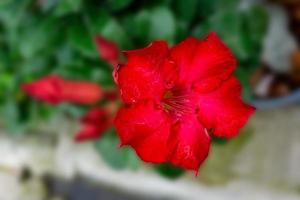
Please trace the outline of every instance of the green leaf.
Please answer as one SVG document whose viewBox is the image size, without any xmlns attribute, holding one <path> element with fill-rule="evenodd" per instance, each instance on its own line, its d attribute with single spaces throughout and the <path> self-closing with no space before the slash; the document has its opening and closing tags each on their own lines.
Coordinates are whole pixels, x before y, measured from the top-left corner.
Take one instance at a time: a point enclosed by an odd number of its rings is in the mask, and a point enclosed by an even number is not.
<svg viewBox="0 0 300 200">
<path fill-rule="evenodd" d="M 92 72 L 90 76 L 90 81 L 94 81 L 99 83 L 101 86 L 106 87 L 115 87 L 115 84 L 113 80 L 111 67 L 110 66 L 106 67 L 103 67 L 108 64 L 104 62 L 103 62 L 96 66 L 91 66 L 92 70 L 91 72 Z"/>
<path fill-rule="evenodd" d="M 6 28 L 11 29 L 15 28 L 24 20 L 24 16 L 26 8 L 30 2 L 27 0 L 19 1 L 13 0 L 8 3 L 0 6 L 0 21 L 4 24 Z"/>
<path fill-rule="evenodd" d="M 138 169 L 140 165 L 140 161 L 136 154 L 135 153 L 132 149 L 128 149 L 127 152 L 128 150 L 127 161 L 127 165 L 129 169 L 136 170 Z M 125 147 L 128 148 L 130 147 Z"/>
<path fill-rule="evenodd" d="M 265 34 L 267 30 L 269 19 L 268 15 L 266 11 L 266 10 L 261 7 L 257 6 L 254 6 L 249 9 L 249 10 L 245 12 L 244 17 L 245 23 L 246 33 L 248 33 L 251 38 L 252 36 L 252 40 L 257 41 L 255 42 L 260 42 L 262 38 Z"/>
<path fill-rule="evenodd" d="M 98 140 L 94 143 L 96 149 L 100 154 L 102 158 L 107 164 L 113 168 L 118 170 L 126 168 L 137 169 L 139 165 L 139 161 L 137 157 L 133 151 L 129 148 L 128 147 L 118 148 L 118 144 L 119 142 L 113 130 L 109 131 L 111 132 L 106 133 Z"/>
<path fill-rule="evenodd" d="M 185 171 L 182 169 L 178 167 L 176 167 L 170 164 L 157 164 L 159 165 L 154 165 L 154 167 L 155 171 L 161 175 L 166 177 L 170 179 L 174 179 L 178 178 L 183 175 Z"/>
<path fill-rule="evenodd" d="M 17 134 L 15 135 L 23 134 L 24 132 L 24 125 L 22 125 L 19 121 L 19 111 L 17 102 L 11 98 L 7 98 L 7 100 L 5 104 L 3 105 L 3 109 L 1 113 L 5 120 L 5 126 L 10 134 Z"/>
<path fill-rule="evenodd" d="M 150 33 L 149 38 L 150 36 L 150 40 L 159 39 L 163 39 L 168 41 L 172 44 L 174 39 L 176 28 L 175 20 L 173 14 L 168 8 L 164 7 L 157 7 L 150 11 Z"/>
<path fill-rule="evenodd" d="M 39 3 L 40 7 L 43 12 L 46 12 L 54 8 L 60 3 L 61 5 L 61 0 L 40 0 Z"/>
<path fill-rule="evenodd" d="M 98 57 L 97 51 L 94 44 L 92 36 L 86 26 L 83 25 L 83 23 L 76 23 L 78 24 L 73 24 L 68 30 L 68 37 L 71 45 L 83 55 L 89 57 L 95 58 Z"/>
<path fill-rule="evenodd" d="M 268 24 L 268 16 L 266 12 L 263 8 L 255 6 L 245 12 L 243 16 L 243 33 L 242 35 L 244 39 L 245 47 L 249 53 L 252 57 L 251 60 L 253 60 L 253 57 L 256 58 L 256 62 L 260 61 L 259 55 L 260 57 L 262 46 L 262 42 L 267 30 Z"/>
<path fill-rule="evenodd" d="M 130 39 L 126 33 L 123 28 L 119 23 L 118 21 L 113 18 L 111 18 L 104 26 L 102 29 L 100 34 L 104 37 L 113 41 L 123 48 L 130 48 L 132 45 L 132 43 Z"/>
<path fill-rule="evenodd" d="M 202 0 L 198 2 L 197 13 L 198 16 L 203 19 L 207 19 L 209 16 L 213 15 L 215 11 L 218 4 L 218 1 L 220 0 Z"/>
<path fill-rule="evenodd" d="M 0 7 L 3 6 L 5 6 L 10 3 L 14 1 L 12 0 L 1 0 L 0 3 Z"/>
<path fill-rule="evenodd" d="M 196 0 L 175 0 L 175 6 L 176 14 L 183 19 L 188 22 L 192 22 L 191 21 L 194 17 L 196 13 L 197 9 L 197 3 L 200 1 Z"/>
<path fill-rule="evenodd" d="M 18 38 L 18 42 L 17 44 L 21 55 L 26 59 L 30 59 L 34 57 L 38 52 L 41 57 L 40 53 L 43 52 L 47 53 L 51 51 L 50 50 L 56 38 L 57 30 L 57 21 L 52 18 L 49 18 L 42 21 L 42 22 L 38 20 L 33 18 L 32 20 L 29 20 L 25 22 L 29 24 L 23 28 L 22 26 L 22 30 Z"/>
<path fill-rule="evenodd" d="M 237 10 L 239 5 L 241 2 L 241 0 L 225 0 L 227 1 L 221 0 L 216 0 L 215 5 L 216 3 L 216 9 L 218 9 L 218 11 L 223 10 L 234 10 L 236 13 L 236 9 Z"/>
<path fill-rule="evenodd" d="M 227 144 L 228 140 L 228 139 L 216 137 L 213 137 L 212 140 L 212 142 L 216 144 L 221 145 Z"/>
<path fill-rule="evenodd" d="M 150 30 L 149 25 L 150 27 L 151 22 L 150 21 L 150 16 L 149 11 L 145 10 L 142 10 L 135 16 L 134 21 L 135 25 L 134 29 L 137 35 L 138 35 L 145 38 L 147 37 Z"/>
<path fill-rule="evenodd" d="M 86 22 L 88 23 L 88 25 L 94 35 L 95 34 L 100 33 L 101 31 L 111 18 L 110 14 L 107 10 L 103 8 L 96 7 L 90 9 L 84 13 Z"/>
<path fill-rule="evenodd" d="M 252 92 L 249 81 L 249 76 L 251 73 L 251 71 L 244 66 L 239 66 L 234 73 L 238 78 L 240 81 L 242 85 L 242 95 L 244 100 L 249 101 L 252 99 Z"/>
<path fill-rule="evenodd" d="M 107 2 L 106 2 L 109 9 L 110 9 L 114 11 L 118 11 L 124 9 L 130 5 L 133 1 L 134 0 L 107 0 Z"/>
<path fill-rule="evenodd" d="M 148 38 L 149 38 L 150 24 L 151 26 L 150 17 L 150 12 L 147 10 L 142 10 L 137 13 L 133 15 L 129 15 L 123 18 L 122 24 L 125 25 L 122 27 L 124 27 L 129 35 L 134 39 L 135 43 L 139 46 L 147 45 L 150 42 Z"/>
<path fill-rule="evenodd" d="M 33 54 L 30 59 L 23 59 L 25 60 L 16 67 L 17 69 L 18 67 L 18 74 L 19 76 L 24 78 L 23 82 L 24 81 L 27 80 L 31 80 L 35 77 L 37 77 L 43 75 L 45 72 L 45 66 L 47 66 L 49 61 L 50 60 L 47 60 L 45 56 L 40 55 L 40 57 L 35 58 L 34 55 L 36 54 Z"/>
<path fill-rule="evenodd" d="M 2 97 L 6 95 L 7 89 L 11 88 L 12 85 L 14 81 L 14 78 L 12 74 L 5 72 L 7 73 L 1 73 L 0 76 L 0 97 Z"/>
<path fill-rule="evenodd" d="M 80 9 L 82 4 L 82 0 L 59 0 L 59 3 L 56 8 L 55 13 L 56 16 L 61 16 L 75 12 L 78 12 Z"/>
<path fill-rule="evenodd" d="M 178 21 L 177 24 L 176 37 L 176 41 L 181 41 L 188 37 L 190 35 L 190 31 L 188 29 L 188 24 L 183 21 Z"/>
</svg>

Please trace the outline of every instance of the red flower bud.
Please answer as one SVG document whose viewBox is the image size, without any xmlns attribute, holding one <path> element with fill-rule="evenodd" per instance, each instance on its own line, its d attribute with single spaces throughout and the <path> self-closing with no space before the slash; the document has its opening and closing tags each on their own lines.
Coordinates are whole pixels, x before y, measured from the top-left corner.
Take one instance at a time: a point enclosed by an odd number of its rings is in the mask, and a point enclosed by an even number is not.
<svg viewBox="0 0 300 200">
<path fill-rule="evenodd" d="M 100 57 L 101 58 L 110 64 L 114 67 L 115 67 L 118 65 L 119 59 L 119 51 L 120 53 L 118 46 L 114 42 L 107 40 L 101 36 L 96 36 L 95 39 L 96 46 L 99 53 Z"/>
<path fill-rule="evenodd" d="M 93 104 L 97 102 L 102 98 L 103 94 L 102 90 L 100 86 L 94 83 L 83 81 L 77 81 L 65 80 L 55 75 L 49 75 L 39 80 L 29 83 L 23 84 L 22 89 L 31 96 L 40 100 L 54 105 L 63 102 L 68 102 L 84 104 Z"/>
</svg>

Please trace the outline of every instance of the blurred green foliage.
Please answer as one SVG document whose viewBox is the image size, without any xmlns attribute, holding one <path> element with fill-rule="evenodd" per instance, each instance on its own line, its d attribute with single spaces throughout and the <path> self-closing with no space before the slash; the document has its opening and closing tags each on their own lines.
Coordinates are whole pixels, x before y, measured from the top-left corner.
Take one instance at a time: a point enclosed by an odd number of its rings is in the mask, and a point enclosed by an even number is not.
<svg viewBox="0 0 300 200">
<path fill-rule="evenodd" d="M 179 177 L 184 174 L 185 171 L 182 169 L 178 167 L 176 167 L 170 164 L 166 163 L 164 164 L 160 164 L 154 165 L 154 169 L 157 173 L 166 177 L 170 179 L 175 179 Z"/>
<path fill-rule="evenodd" d="M 135 154 L 133 149 L 128 147 L 123 147 L 120 150 L 118 138 L 115 135 L 114 130 L 110 130 L 110 131 L 106 133 L 98 140 L 94 143 L 96 149 L 101 155 L 102 159 L 112 167 L 115 169 L 120 169 L 129 168 L 134 170 L 138 168 L 139 164 L 139 160 L 137 156 Z"/>
<path fill-rule="evenodd" d="M 88 108 L 74 105 L 63 105 L 56 107 L 33 101 L 21 92 L 20 85 L 25 82 L 36 79 L 51 73 L 59 74 L 66 78 L 92 81 L 97 82 L 105 87 L 112 86 L 111 69 L 106 63 L 100 60 L 93 41 L 93 37 L 98 34 L 116 42 L 122 50 L 143 47 L 155 39 L 165 39 L 172 45 L 190 35 L 202 37 L 211 31 L 216 31 L 229 46 L 233 50 L 239 61 L 239 67 L 236 73 L 244 85 L 244 96 L 247 100 L 251 97 L 248 79 L 251 73 L 260 62 L 260 55 L 263 37 L 267 28 L 268 18 L 264 9 L 257 7 L 241 10 L 239 6 L 240 2 L 236 0 L 142 0 L 9 0 L 0 0 L 0 112 L 2 125 L 9 129 L 11 133 L 21 133 L 31 128 L 35 128 L 36 124 L 58 113 L 68 113 L 72 116 L 77 118 Z M 95 144 L 97 150 L 102 154 L 104 159 L 116 168 L 122 168 L 127 165 L 134 166 L 136 161 L 128 162 L 118 155 L 113 153 L 113 158 L 106 157 L 104 152 L 113 152 L 112 148 L 117 144 L 116 139 L 113 134 L 109 134 Z M 131 158 L 131 154 L 125 150 L 121 153 Z M 160 171 L 164 171 L 163 166 Z"/>
</svg>

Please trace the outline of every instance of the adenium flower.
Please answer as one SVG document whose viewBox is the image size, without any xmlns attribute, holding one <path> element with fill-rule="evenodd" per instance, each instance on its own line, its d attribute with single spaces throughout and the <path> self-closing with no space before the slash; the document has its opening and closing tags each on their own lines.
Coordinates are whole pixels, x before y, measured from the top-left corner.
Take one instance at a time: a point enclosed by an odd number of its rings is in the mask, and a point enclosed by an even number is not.
<svg viewBox="0 0 300 200">
<path fill-rule="evenodd" d="M 112 67 L 116 67 L 118 65 L 120 52 L 118 46 L 112 41 L 108 40 L 103 37 L 99 35 L 95 37 L 95 43 L 101 59 L 102 59 L 109 63 Z"/>
<path fill-rule="evenodd" d="M 32 96 L 42 101 L 55 105 L 59 103 L 66 102 L 78 103 L 83 104 L 94 104 L 103 98 L 103 92 L 100 86 L 94 83 L 89 82 L 85 81 L 80 81 L 66 80 L 56 75 L 49 75 L 39 80 L 28 83 L 22 85 L 22 89 L 31 96 Z"/>
<path fill-rule="evenodd" d="M 233 76 L 233 72 L 236 67 L 236 60 L 232 53 L 218 37 L 215 33 L 210 33 L 205 40 L 199 40 L 193 37 L 188 38 L 170 49 L 165 41 L 155 41 L 145 48 L 136 50 L 126 51 L 127 63 L 115 69 L 114 77 L 118 85 L 125 106 L 119 110 L 115 119 L 115 125 L 122 145 L 129 145 L 133 147 L 140 158 L 146 162 L 157 163 L 169 162 L 180 167 L 197 172 L 201 164 L 207 157 L 209 151 L 212 136 L 228 138 L 234 137 L 245 124 L 255 108 L 244 103 L 241 98 L 241 86 L 238 80 Z"/>
</svg>

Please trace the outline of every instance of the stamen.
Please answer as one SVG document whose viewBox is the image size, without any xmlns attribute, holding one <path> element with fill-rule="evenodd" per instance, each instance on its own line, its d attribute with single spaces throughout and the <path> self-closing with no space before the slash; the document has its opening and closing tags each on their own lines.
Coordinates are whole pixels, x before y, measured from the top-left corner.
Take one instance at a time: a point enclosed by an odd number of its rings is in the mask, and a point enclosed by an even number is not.
<svg viewBox="0 0 300 200">
<path fill-rule="evenodd" d="M 195 111 L 195 107 L 192 100 L 193 98 L 193 94 L 189 93 L 183 91 L 185 90 L 175 89 L 171 90 L 173 91 L 168 91 L 164 96 L 163 101 L 163 105 L 166 111 L 173 114 L 177 116 L 181 116 L 186 114 L 190 114 L 194 112 Z"/>
</svg>

